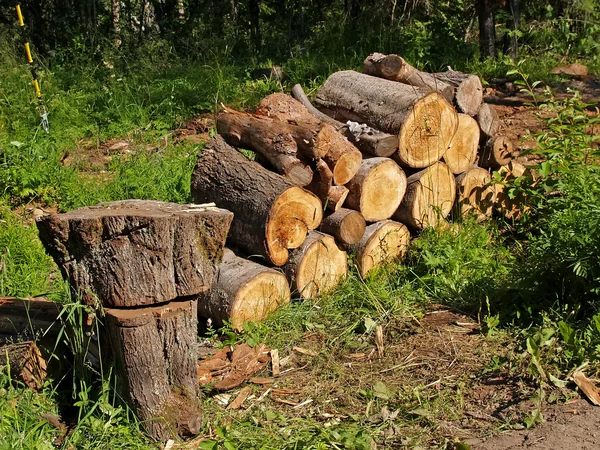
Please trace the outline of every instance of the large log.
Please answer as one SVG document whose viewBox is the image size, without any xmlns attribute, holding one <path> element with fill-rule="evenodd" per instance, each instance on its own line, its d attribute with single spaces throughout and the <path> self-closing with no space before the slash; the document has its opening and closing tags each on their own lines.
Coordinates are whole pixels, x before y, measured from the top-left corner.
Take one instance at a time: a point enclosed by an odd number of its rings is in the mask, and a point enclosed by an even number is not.
<svg viewBox="0 0 600 450">
<path fill-rule="evenodd" d="M 341 71 L 331 75 L 317 94 L 317 103 L 342 119 L 364 123 L 388 133 L 398 134 L 399 138 L 398 156 L 401 163 L 409 167 L 418 168 L 428 167 L 443 156 L 457 128 L 458 118 L 455 109 L 441 95 L 435 92 L 428 93 L 422 89 L 352 71 Z"/>
<path fill-rule="evenodd" d="M 290 287 L 284 274 L 275 270 L 236 256 L 231 250 L 225 249 L 223 260 L 219 266 L 217 275 L 209 292 L 201 296 L 198 303 L 198 313 L 200 317 L 211 319 L 213 325 L 221 327 L 225 321 L 229 322 L 234 329 L 241 330 L 245 321 L 259 322 L 264 319 L 279 306 L 290 302 Z"/>
<path fill-rule="evenodd" d="M 274 93 L 264 98 L 257 107 L 256 114 L 276 119 L 285 123 L 293 123 L 312 130 L 321 146 L 327 150 L 321 157 L 327 164 L 332 172 L 334 185 L 344 185 L 352 178 L 360 166 L 362 158 L 361 152 L 330 124 L 324 123 L 311 114 L 306 107 L 292 97 L 282 93 Z"/>
<path fill-rule="evenodd" d="M 281 266 L 288 260 L 288 249 L 297 248 L 305 241 L 307 231 L 317 228 L 322 218 L 322 205 L 320 200 L 313 194 L 297 186 L 293 185 L 283 177 L 265 169 L 257 163 L 250 161 L 226 143 L 220 136 L 216 136 L 206 146 L 199 157 L 192 175 L 191 186 L 193 199 L 199 203 L 214 202 L 219 206 L 234 212 L 234 216 L 229 236 L 231 241 L 249 254 L 265 256 L 268 262 Z"/>
<path fill-rule="evenodd" d="M 405 225 L 391 220 L 384 220 L 367 226 L 364 235 L 358 243 L 348 247 L 349 251 L 355 255 L 355 262 L 360 274 L 363 278 L 372 270 L 384 264 L 403 259 L 406 253 L 410 240 L 410 233 Z"/>
<path fill-rule="evenodd" d="M 491 184 L 492 178 L 490 174 L 487 170 L 478 167 L 474 167 L 459 175 L 456 179 L 457 194 L 456 205 L 456 214 L 465 217 L 471 214 L 475 216 L 478 222 L 480 222 L 491 216 L 496 199 L 496 194 L 495 187 Z"/>
<path fill-rule="evenodd" d="M 465 114 L 472 116 L 476 115 L 483 101 L 483 87 L 480 79 L 477 75 L 464 73 L 456 71 L 450 70 L 446 72 L 432 74 L 436 79 L 455 87 L 455 96 L 454 101 L 459 111 Z"/>
<path fill-rule="evenodd" d="M 36 390 L 42 388 L 46 375 L 46 363 L 34 341 L 30 341 L 25 342 L 0 346 L 0 369 L 8 367 L 11 378 L 20 381 L 30 388 Z"/>
<path fill-rule="evenodd" d="M 335 185 L 333 183 L 333 174 L 328 165 L 324 161 L 320 159 L 316 161 L 314 174 L 312 182 L 305 188 L 315 194 L 323 203 L 326 208 L 332 211 L 336 211 L 340 209 L 344 203 L 350 191 L 345 186 Z"/>
<path fill-rule="evenodd" d="M 314 298 L 327 293 L 337 286 L 347 274 L 348 269 L 347 254 L 338 247 L 333 237 L 311 230 L 302 246 L 292 251 L 288 262 L 285 266 L 285 271 L 291 286 L 302 298 Z"/>
<path fill-rule="evenodd" d="M 388 158 L 374 157 L 363 161 L 360 169 L 355 176 L 347 185 L 350 192 L 346 200 L 345 207 L 359 211 L 363 215 L 366 221 L 374 222 L 390 218 L 398 208 L 406 192 L 407 180 L 404 171 L 392 160 Z"/>
<path fill-rule="evenodd" d="M 292 134 L 294 127 L 282 122 L 263 117 L 258 117 L 228 109 L 220 113 L 217 118 L 217 130 L 230 145 L 237 147 L 242 147 L 256 152 L 266 159 L 275 169 L 279 173 L 283 175 L 293 183 L 303 187 L 311 182 L 313 174 L 311 168 L 304 162 L 299 159 L 297 143 Z"/>
<path fill-rule="evenodd" d="M 456 194 L 456 186 L 454 176 L 446 164 L 438 162 L 433 165 L 408 177 L 406 193 L 401 204 L 393 218 L 415 229 L 420 229 L 430 226 L 437 226 L 452 210 Z"/>
<path fill-rule="evenodd" d="M 387 55 L 379 53 L 373 53 L 366 58 L 363 63 L 363 73 L 417 87 L 422 88 L 428 91 L 433 91 L 441 93 L 450 103 L 455 97 L 454 87 L 438 78 L 434 75 L 419 70 L 407 63 L 403 58 L 398 55 L 394 54 Z"/>
<path fill-rule="evenodd" d="M 322 222 L 320 228 L 322 232 L 333 236 L 344 246 L 355 244 L 363 237 L 366 226 L 366 222 L 363 216 L 360 212 L 350 209 L 342 208 L 325 218 Z"/>
<path fill-rule="evenodd" d="M 229 211 L 154 201 L 130 200 L 117 202 L 104 203 L 94 207 L 81 208 L 67 213 L 39 217 L 37 222 L 40 238 L 46 249 L 59 266 L 64 277 L 70 281 L 71 287 L 87 304 L 95 306 L 98 299 L 104 306 L 118 307 L 139 306 L 165 302 L 179 297 L 197 295 L 210 287 L 215 271 L 215 266 L 220 262 L 225 241 L 233 216 Z"/>
<path fill-rule="evenodd" d="M 504 135 L 498 134 L 488 139 L 482 146 L 479 161 L 479 166 L 487 168 L 497 168 L 506 165 L 511 161 L 514 150 L 514 145 L 510 138 Z"/>
<path fill-rule="evenodd" d="M 479 145 L 480 135 L 479 127 L 476 121 L 468 115 L 464 114 L 458 114 L 459 123 L 457 131 L 451 141 L 448 149 L 444 155 L 443 160 L 454 174 L 459 174 L 472 167 L 477 157 L 477 150 Z"/>
</svg>

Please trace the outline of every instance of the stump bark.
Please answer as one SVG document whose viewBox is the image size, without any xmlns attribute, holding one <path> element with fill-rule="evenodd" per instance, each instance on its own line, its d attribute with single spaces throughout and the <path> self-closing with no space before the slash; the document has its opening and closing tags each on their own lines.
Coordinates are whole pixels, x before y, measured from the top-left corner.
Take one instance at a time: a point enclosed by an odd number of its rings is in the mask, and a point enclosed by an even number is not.
<svg viewBox="0 0 600 450">
<path fill-rule="evenodd" d="M 472 116 L 476 115 L 483 101 L 483 87 L 480 78 L 476 75 L 450 70 L 449 71 L 440 73 L 434 73 L 433 76 L 437 79 L 454 87 L 455 93 L 454 102 L 460 112 Z"/>
<path fill-rule="evenodd" d="M 490 174 L 487 170 L 478 167 L 473 167 L 460 175 L 456 178 L 457 194 L 456 214 L 465 217 L 471 214 L 475 216 L 479 223 L 491 216 L 496 199 L 495 187 L 491 184 L 492 178 Z"/>
<path fill-rule="evenodd" d="M 320 231 L 326 234 L 334 236 L 342 246 L 352 245 L 358 242 L 364 234 L 366 226 L 366 221 L 360 212 L 350 209 L 342 208 L 325 218 L 322 222 L 320 227 Z"/>
<path fill-rule="evenodd" d="M 464 114 L 458 114 L 458 127 L 456 132 L 450 143 L 449 147 L 444 155 L 443 160 L 454 174 L 459 174 L 466 171 L 473 166 L 477 157 L 477 150 L 479 145 L 480 135 L 479 127 L 476 121 L 468 115 Z"/>
<path fill-rule="evenodd" d="M 482 147 L 479 162 L 479 166 L 487 168 L 497 168 L 506 165 L 511 161 L 514 150 L 514 144 L 509 137 L 499 134 L 494 136 L 493 136 L 486 141 Z"/>
<path fill-rule="evenodd" d="M 8 367 L 10 371 L 10 375 L 12 379 L 20 381 L 30 388 L 36 390 L 40 389 L 43 385 L 46 375 L 47 365 L 38 348 L 33 341 L 19 343 L 0 346 L 0 368 Z"/>
</svg>

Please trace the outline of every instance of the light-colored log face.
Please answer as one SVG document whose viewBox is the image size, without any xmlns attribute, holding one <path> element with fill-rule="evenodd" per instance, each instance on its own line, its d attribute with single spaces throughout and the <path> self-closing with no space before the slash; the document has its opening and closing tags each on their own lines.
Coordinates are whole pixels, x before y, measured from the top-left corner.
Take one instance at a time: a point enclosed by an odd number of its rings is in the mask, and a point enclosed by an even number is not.
<svg viewBox="0 0 600 450">
<path fill-rule="evenodd" d="M 339 232 L 340 240 L 345 244 L 353 244 L 357 242 L 364 233 L 366 227 L 365 218 L 358 212 L 354 211 L 346 215 L 340 223 Z"/>
<path fill-rule="evenodd" d="M 412 216 L 414 221 L 414 225 L 418 228 L 424 228 L 428 226 L 437 227 L 450 212 L 453 206 L 456 194 L 456 185 L 454 176 L 446 164 L 438 162 L 426 170 L 417 183 L 414 202 L 412 206 Z"/>
<path fill-rule="evenodd" d="M 357 260 L 358 269 L 363 278 L 373 269 L 383 264 L 397 260 L 402 260 L 406 254 L 410 240 L 410 233 L 407 227 L 400 223 L 392 221 L 388 221 L 379 227 L 371 235 L 364 246 L 359 252 Z M 375 227 L 379 224 L 374 224 L 369 227 Z M 366 233 L 370 231 L 368 226 Z"/>
<path fill-rule="evenodd" d="M 491 183 L 492 177 L 487 170 L 480 168 L 472 168 L 457 178 L 457 204 L 459 215 L 466 216 L 472 213 L 477 219 L 477 221 L 482 221 L 491 216 L 496 199 L 496 192 L 495 188 Z"/>
<path fill-rule="evenodd" d="M 348 269 L 347 254 L 339 248 L 332 237 L 324 234 L 321 239 L 316 240 L 306 251 L 296 271 L 296 287 L 302 298 L 313 298 L 325 294 L 335 288 L 347 274 Z"/>
<path fill-rule="evenodd" d="M 464 114 L 458 114 L 458 127 L 456 132 L 450 143 L 449 147 L 443 157 L 443 160 L 454 174 L 459 174 L 472 167 L 477 156 L 477 150 L 480 138 L 480 131 L 477 123 L 471 116 Z"/>
<path fill-rule="evenodd" d="M 458 122 L 458 115 L 452 106 L 439 93 L 431 93 L 416 102 L 412 111 L 402 125 L 399 136 L 399 148 L 398 155 L 402 164 L 414 168 L 422 168 L 427 167 L 440 159 L 448 149 L 451 140 L 457 130 Z"/>
<path fill-rule="evenodd" d="M 456 95 L 456 100 L 459 110 L 473 117 L 477 112 L 483 100 L 483 88 L 480 80 L 478 76 L 474 75 L 466 78 L 458 87 Z"/>
<path fill-rule="evenodd" d="M 232 305 L 230 316 L 230 320 L 231 324 L 234 329 L 241 330 L 243 323 L 249 321 L 258 322 L 265 319 L 268 315 L 282 305 L 290 302 L 291 296 L 289 285 L 285 275 L 271 271 L 267 271 L 259 274 L 246 283 L 244 287 L 238 291 Z"/>
</svg>

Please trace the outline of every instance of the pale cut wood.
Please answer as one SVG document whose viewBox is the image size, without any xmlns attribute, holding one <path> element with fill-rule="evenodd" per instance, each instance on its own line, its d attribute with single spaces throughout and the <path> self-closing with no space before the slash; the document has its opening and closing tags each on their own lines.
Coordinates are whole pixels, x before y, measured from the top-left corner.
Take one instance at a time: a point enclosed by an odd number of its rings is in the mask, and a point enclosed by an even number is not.
<svg viewBox="0 0 600 450">
<path fill-rule="evenodd" d="M 312 230 L 308 235 L 306 240 L 302 246 L 290 252 L 290 259 L 284 268 L 292 288 L 303 298 L 314 298 L 326 294 L 336 287 L 347 274 L 348 269 L 347 254 L 338 247 L 333 237 Z"/>
<path fill-rule="evenodd" d="M 479 125 L 481 132 L 481 139 L 484 140 L 490 139 L 500 131 L 501 123 L 500 119 L 495 109 L 492 105 L 486 103 L 482 103 L 475 117 Z"/>
<path fill-rule="evenodd" d="M 226 249 L 221 263 L 218 268 L 218 273 L 209 292 L 200 297 L 198 304 L 198 313 L 200 317 L 211 319 L 213 324 L 218 327 L 227 321 L 236 330 L 241 330 L 244 322 L 259 322 L 263 320 L 280 306 L 290 302 L 290 289 L 286 276 L 275 270 L 236 256 L 231 250 Z"/>
<path fill-rule="evenodd" d="M 459 174 L 472 167 L 477 157 L 477 150 L 479 145 L 480 135 L 479 127 L 476 121 L 468 115 L 464 114 L 458 114 L 458 127 L 456 132 L 450 143 L 449 147 L 444 155 L 443 160 L 454 174 Z"/>
<path fill-rule="evenodd" d="M 529 208 L 526 204 L 526 198 L 522 190 L 517 190 L 515 195 L 512 199 L 508 194 L 506 184 L 512 182 L 517 178 L 522 176 L 533 177 L 532 171 L 516 160 L 511 160 L 508 165 L 501 167 L 498 171 L 502 178 L 502 182 L 494 185 L 496 196 L 495 209 L 508 220 L 520 220 L 524 212 L 527 212 Z"/>
<path fill-rule="evenodd" d="M 9 372 L 12 379 L 20 381 L 30 388 L 36 390 L 40 389 L 43 385 L 46 375 L 47 364 L 34 341 L 28 341 L 19 343 L 0 346 L 0 370 L 5 367 L 9 367 Z"/>
<path fill-rule="evenodd" d="M 443 82 L 447 83 L 455 88 L 455 96 L 454 101 L 459 111 L 472 116 L 476 115 L 483 101 L 483 87 L 480 79 L 477 75 L 464 73 L 456 71 L 450 70 L 446 72 L 431 74 L 437 79 Z"/>
<path fill-rule="evenodd" d="M 514 150 L 514 145 L 510 138 L 504 135 L 500 134 L 493 136 L 486 141 L 481 150 L 479 161 L 479 166 L 487 168 L 497 168 L 506 165 L 511 161 Z"/>
<path fill-rule="evenodd" d="M 600 406 L 600 389 L 588 378 L 585 375 L 581 370 L 574 371 L 572 376 L 575 383 L 578 387 L 592 404 L 596 406 Z"/>
<path fill-rule="evenodd" d="M 361 212 L 367 222 L 374 222 L 390 218 L 400 205 L 406 190 L 407 182 L 405 173 L 394 161 L 388 158 L 377 157 L 364 160 L 359 171 L 347 186 L 350 192 L 346 200 L 345 207 Z"/>
<path fill-rule="evenodd" d="M 455 90 L 453 86 L 443 81 L 430 73 L 422 72 L 406 62 L 403 58 L 398 55 L 394 54 L 387 55 L 379 53 L 373 53 L 366 58 L 363 63 L 363 73 L 382 78 L 441 93 L 450 103 L 454 98 L 455 94 Z"/>
<path fill-rule="evenodd" d="M 322 222 L 320 228 L 321 232 L 334 236 L 343 246 L 357 243 L 363 237 L 366 226 L 365 218 L 359 211 L 343 208 L 325 218 Z"/>
<path fill-rule="evenodd" d="M 299 247 L 304 241 L 307 231 L 317 228 L 322 218 L 322 205 L 320 200 L 313 194 L 291 183 L 281 176 L 265 169 L 257 163 L 250 161 L 230 146 L 221 137 L 216 136 L 206 146 L 200 155 L 192 175 L 192 196 L 197 203 L 215 202 L 218 206 L 226 208 L 234 213 L 234 217 L 228 239 L 248 254 L 265 256 L 267 260 L 275 265 L 282 265 L 288 260 L 288 249 Z"/>
<path fill-rule="evenodd" d="M 496 193 L 494 185 L 491 183 L 492 179 L 490 174 L 487 170 L 477 167 L 473 167 L 460 175 L 456 179 L 457 192 L 456 207 L 456 213 L 461 216 L 465 217 L 471 214 L 475 216 L 478 222 L 485 220 L 491 216 L 496 199 Z"/>
<path fill-rule="evenodd" d="M 328 165 L 322 160 L 317 160 L 314 173 L 313 180 L 306 188 L 308 190 L 313 193 L 322 201 L 324 206 L 329 210 L 336 211 L 340 209 L 344 203 L 349 193 L 348 189 L 346 187 L 333 185 L 333 175 Z"/>
<path fill-rule="evenodd" d="M 363 279 L 372 270 L 382 265 L 403 259 L 406 254 L 410 240 L 410 233 L 408 229 L 404 224 L 389 220 L 384 220 L 367 226 L 364 234 L 360 241 L 356 244 L 348 247 L 349 252 L 355 255 L 355 262 L 360 274 Z"/>
<path fill-rule="evenodd" d="M 446 164 L 438 162 L 433 165 L 408 177 L 406 193 L 401 205 L 393 217 L 397 220 L 415 229 L 421 229 L 426 227 L 439 225 L 450 212 L 453 206 L 456 194 L 456 185 L 454 176 Z"/>
</svg>

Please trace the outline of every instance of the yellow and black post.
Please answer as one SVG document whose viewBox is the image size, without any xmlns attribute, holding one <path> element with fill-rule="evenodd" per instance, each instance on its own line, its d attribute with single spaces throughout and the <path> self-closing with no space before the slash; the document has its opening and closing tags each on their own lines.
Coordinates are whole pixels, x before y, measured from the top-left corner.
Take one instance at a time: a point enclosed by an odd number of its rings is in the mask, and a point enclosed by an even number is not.
<svg viewBox="0 0 600 450">
<path fill-rule="evenodd" d="M 48 133 L 49 131 L 49 125 L 47 112 L 43 102 L 42 95 L 39 84 L 36 69 L 32 55 L 30 45 L 26 35 L 24 21 L 20 6 L 21 5 L 16 5 L 16 9 L 18 18 L 19 25 L 20 27 L 27 60 L 33 80 L 33 84 L 38 102 L 43 129 Z"/>
</svg>

